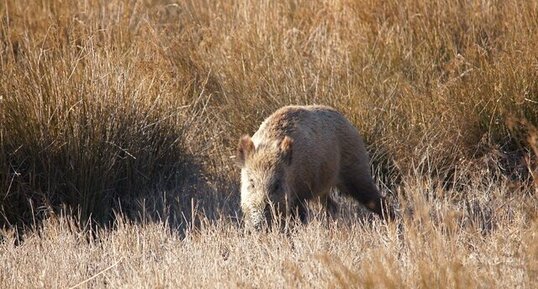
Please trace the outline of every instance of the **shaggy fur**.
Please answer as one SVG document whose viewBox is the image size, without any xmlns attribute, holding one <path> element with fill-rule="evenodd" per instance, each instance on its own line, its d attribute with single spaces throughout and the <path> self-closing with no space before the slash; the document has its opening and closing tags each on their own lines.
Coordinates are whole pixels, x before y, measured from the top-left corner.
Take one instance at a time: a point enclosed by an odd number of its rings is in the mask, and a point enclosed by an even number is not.
<svg viewBox="0 0 538 289">
<path fill-rule="evenodd" d="M 336 187 L 340 192 L 351 196 L 379 215 L 384 216 L 382 209 L 383 197 L 376 187 L 370 174 L 368 156 L 363 142 L 357 130 L 344 116 L 334 109 L 326 106 L 287 106 L 278 110 L 266 119 L 252 138 L 246 135 L 240 139 L 237 154 L 237 159 L 241 168 L 241 207 L 248 223 L 258 228 L 268 215 L 269 204 L 273 204 L 279 212 L 293 215 L 297 211 L 301 220 L 305 221 L 305 212 L 304 201 L 319 197 L 328 210 L 334 210 L 334 203 L 329 197 L 330 188 Z"/>
</svg>

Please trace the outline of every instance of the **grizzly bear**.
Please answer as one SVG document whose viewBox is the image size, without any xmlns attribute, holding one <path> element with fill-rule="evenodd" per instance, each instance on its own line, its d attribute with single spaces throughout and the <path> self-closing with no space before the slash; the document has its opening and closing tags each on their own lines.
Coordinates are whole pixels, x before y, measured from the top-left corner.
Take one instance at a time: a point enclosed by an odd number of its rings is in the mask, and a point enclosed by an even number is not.
<svg viewBox="0 0 538 289">
<path fill-rule="evenodd" d="M 266 119 L 252 137 L 245 135 L 240 138 L 236 158 L 241 170 L 241 207 L 247 226 L 258 228 L 270 219 L 271 212 L 278 212 L 282 216 L 298 216 L 305 223 L 306 213 L 305 201 L 319 197 L 327 211 L 333 211 L 335 204 L 329 197 L 330 190 L 335 187 L 339 192 L 352 197 L 383 218 L 390 217 L 384 203 L 384 197 L 378 190 L 370 174 L 368 156 L 362 139 L 357 129 L 339 111 L 327 106 L 311 105 L 313 106 L 287 106 L 279 109 Z"/>
</svg>

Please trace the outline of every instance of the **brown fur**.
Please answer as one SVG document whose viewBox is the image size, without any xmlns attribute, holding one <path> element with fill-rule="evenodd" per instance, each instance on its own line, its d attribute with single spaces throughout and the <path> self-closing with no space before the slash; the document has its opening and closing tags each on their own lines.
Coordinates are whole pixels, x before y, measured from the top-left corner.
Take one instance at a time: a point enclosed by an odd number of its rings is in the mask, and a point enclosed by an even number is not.
<svg viewBox="0 0 538 289">
<path fill-rule="evenodd" d="M 362 140 L 356 128 L 341 114 L 332 108 L 325 106 L 287 106 L 278 110 L 266 119 L 252 138 L 244 135 L 239 142 L 237 158 L 241 167 L 241 206 L 247 220 L 251 225 L 259 226 L 266 216 L 269 203 L 275 204 L 279 211 L 288 214 L 298 211 L 300 216 L 304 219 L 304 201 L 318 196 L 328 208 L 335 206 L 328 196 L 331 188 L 336 187 L 340 192 L 353 197 L 375 213 L 384 216 L 382 209 L 383 196 L 379 193 L 370 174 L 368 156 Z"/>
</svg>

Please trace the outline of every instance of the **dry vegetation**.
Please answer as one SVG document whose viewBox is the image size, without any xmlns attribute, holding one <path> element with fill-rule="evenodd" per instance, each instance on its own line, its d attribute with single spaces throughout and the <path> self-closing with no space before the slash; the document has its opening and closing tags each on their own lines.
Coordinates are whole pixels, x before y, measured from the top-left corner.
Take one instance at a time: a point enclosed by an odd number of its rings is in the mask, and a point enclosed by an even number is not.
<svg viewBox="0 0 538 289">
<path fill-rule="evenodd" d="M 417 0 L 299 1 L 178 1 L 170 0 L 58 1 L 0 0 L 0 265 L 0 288 L 131 287 L 222 287 L 493 288 L 538 288 L 538 148 L 538 1 L 421 1 Z M 308 226 L 297 225 L 287 234 L 277 232 L 243 235 L 238 207 L 238 171 L 231 160 L 238 136 L 255 131 L 261 120 L 281 105 L 292 104 L 331 104 L 346 114 L 364 134 L 372 157 L 372 167 L 380 188 L 390 195 L 402 218 L 385 225 L 347 203 L 337 221 L 328 221 L 318 214 Z"/>
</svg>

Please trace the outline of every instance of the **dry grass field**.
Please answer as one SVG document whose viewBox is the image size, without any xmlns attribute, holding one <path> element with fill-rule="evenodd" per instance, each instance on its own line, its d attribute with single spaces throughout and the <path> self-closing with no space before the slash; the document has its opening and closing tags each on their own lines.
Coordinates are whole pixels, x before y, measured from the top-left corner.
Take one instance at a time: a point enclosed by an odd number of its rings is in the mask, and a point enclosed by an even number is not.
<svg viewBox="0 0 538 289">
<path fill-rule="evenodd" d="M 80 0 L 74 1 L 0 0 L 0 288 L 538 288 L 538 48 L 538 1 L 360 0 L 310 1 Z M 370 151 L 372 172 L 380 189 L 387 193 L 399 217 L 386 224 L 345 198 L 339 216 L 329 219 L 313 203 L 310 224 L 291 224 L 290 230 L 244 233 L 239 208 L 239 171 L 232 160 L 239 135 L 254 132 L 262 120 L 279 107 L 289 104 L 326 104 L 338 108 L 361 130 Z"/>
</svg>

